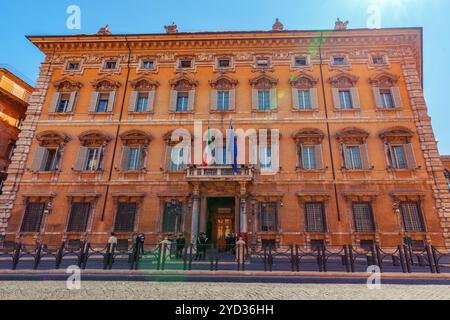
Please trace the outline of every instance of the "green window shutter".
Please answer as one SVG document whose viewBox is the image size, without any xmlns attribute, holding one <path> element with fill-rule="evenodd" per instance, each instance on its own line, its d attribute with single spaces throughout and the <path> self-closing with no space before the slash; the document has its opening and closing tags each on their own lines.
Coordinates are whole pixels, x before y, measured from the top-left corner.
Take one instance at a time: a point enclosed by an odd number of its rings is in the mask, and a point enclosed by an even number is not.
<svg viewBox="0 0 450 320">
<path fill-rule="evenodd" d="M 318 99 L 318 94 L 317 87 L 316 87 L 309 89 L 310 94 L 311 108 L 314 110 L 318 110 L 319 106 Z"/>
<path fill-rule="evenodd" d="M 277 108 L 277 90 L 275 87 L 270 90 L 270 109 L 272 110 L 276 110 Z"/>
<path fill-rule="evenodd" d="M 74 169 L 76 171 L 83 171 L 85 166 L 88 149 L 88 148 L 84 146 L 80 146 L 79 150 L 75 164 Z"/>
<path fill-rule="evenodd" d="M 340 109 L 340 104 L 339 89 L 333 87 L 332 89 L 333 105 L 335 109 Z"/>
<path fill-rule="evenodd" d="M 395 108 L 401 108 L 403 107 L 403 103 L 401 95 L 400 88 L 398 87 L 392 87 L 391 90 L 392 97 L 394 102 Z"/>
<path fill-rule="evenodd" d="M 229 110 L 231 111 L 235 111 L 236 107 L 236 90 L 237 89 L 233 88 L 229 90 Z"/>
<path fill-rule="evenodd" d="M 189 89 L 188 102 L 188 109 L 189 111 L 193 111 L 194 110 L 195 100 L 195 89 L 191 89 L 190 91 Z"/>
<path fill-rule="evenodd" d="M 68 109 L 67 107 L 67 112 L 71 113 L 72 112 L 74 111 L 74 108 L 77 100 L 78 92 L 74 91 L 75 92 L 71 92 L 69 100 Z"/>
<path fill-rule="evenodd" d="M 151 90 L 148 95 L 148 102 L 147 111 L 150 112 L 154 112 L 154 108 L 155 100 L 156 90 Z"/>
<path fill-rule="evenodd" d="M 298 90 L 297 88 L 293 88 L 291 89 L 292 99 L 292 109 L 295 110 L 299 110 L 299 101 Z"/>
<path fill-rule="evenodd" d="M 129 112 L 133 112 L 136 111 L 136 107 L 138 95 L 138 91 L 133 90 L 130 95 L 130 97 L 128 109 Z"/>
<path fill-rule="evenodd" d="M 176 112 L 177 100 L 178 95 L 178 91 L 176 90 L 171 90 L 170 96 L 169 107 L 169 112 Z"/>
<path fill-rule="evenodd" d="M 377 109 L 381 109 L 383 107 L 382 105 L 382 101 L 380 93 L 380 91 L 379 87 L 373 86 L 375 87 L 372 87 L 373 94 L 374 98 L 375 106 Z"/>
<path fill-rule="evenodd" d="M 403 146 L 406 159 L 408 166 L 409 169 L 417 169 L 417 163 L 415 157 L 412 143 L 408 143 Z"/>
<path fill-rule="evenodd" d="M 212 89 L 211 92 L 210 110 L 213 111 L 217 111 L 217 105 L 218 94 L 216 89 Z"/>
<path fill-rule="evenodd" d="M 109 97 L 107 109 L 107 112 L 113 112 L 114 110 L 115 101 L 116 97 L 116 91 L 113 91 L 109 93 Z"/>
<path fill-rule="evenodd" d="M 357 87 L 353 87 L 352 89 L 351 87 L 351 93 L 352 105 L 354 109 L 360 109 L 360 104 L 359 91 Z"/>
<path fill-rule="evenodd" d="M 55 92 L 53 95 L 51 103 L 49 109 L 49 113 L 53 113 L 56 112 L 58 104 L 60 99 L 61 93 L 59 92 Z"/>
<path fill-rule="evenodd" d="M 253 88 L 252 91 L 252 102 L 251 100 L 252 106 L 252 110 L 258 110 L 258 90 L 255 88 Z"/>
<path fill-rule="evenodd" d="M 89 107 L 89 112 L 95 112 L 96 110 L 97 105 L 99 97 L 99 92 L 93 92 L 91 95 Z"/>
<path fill-rule="evenodd" d="M 316 163 L 316 169 L 320 170 L 324 169 L 323 158 L 323 151 L 322 146 L 321 144 L 317 144 L 314 149 L 315 153 Z"/>
<path fill-rule="evenodd" d="M 38 146 L 35 153 L 32 164 L 31 169 L 34 172 L 36 172 L 40 171 L 43 163 L 44 158 L 46 155 L 47 149 L 44 147 Z"/>
</svg>

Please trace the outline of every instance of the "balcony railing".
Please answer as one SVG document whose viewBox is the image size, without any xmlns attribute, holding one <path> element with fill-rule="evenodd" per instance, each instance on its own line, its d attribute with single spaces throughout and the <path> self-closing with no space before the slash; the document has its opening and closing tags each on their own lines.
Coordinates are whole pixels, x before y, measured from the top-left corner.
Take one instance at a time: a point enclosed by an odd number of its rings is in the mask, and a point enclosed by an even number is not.
<svg viewBox="0 0 450 320">
<path fill-rule="evenodd" d="M 192 166 L 187 169 L 187 174 L 186 178 L 191 181 L 195 180 L 204 181 L 218 180 L 239 181 L 249 181 L 253 179 L 253 168 L 246 166 L 239 166 L 237 172 L 234 172 L 233 166 L 208 166 L 204 167 L 200 166 Z"/>
</svg>

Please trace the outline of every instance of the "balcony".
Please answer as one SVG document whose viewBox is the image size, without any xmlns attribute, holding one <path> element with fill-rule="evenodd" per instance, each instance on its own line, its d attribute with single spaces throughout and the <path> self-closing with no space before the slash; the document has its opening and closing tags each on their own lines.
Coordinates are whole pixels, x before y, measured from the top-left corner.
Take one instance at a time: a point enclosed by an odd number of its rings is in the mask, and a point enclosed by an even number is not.
<svg viewBox="0 0 450 320">
<path fill-rule="evenodd" d="M 246 166 L 239 166 L 237 173 L 235 173 L 232 166 L 208 166 L 204 167 L 200 166 L 192 166 L 187 169 L 186 179 L 189 181 L 251 181 L 253 178 L 253 168 Z"/>
</svg>

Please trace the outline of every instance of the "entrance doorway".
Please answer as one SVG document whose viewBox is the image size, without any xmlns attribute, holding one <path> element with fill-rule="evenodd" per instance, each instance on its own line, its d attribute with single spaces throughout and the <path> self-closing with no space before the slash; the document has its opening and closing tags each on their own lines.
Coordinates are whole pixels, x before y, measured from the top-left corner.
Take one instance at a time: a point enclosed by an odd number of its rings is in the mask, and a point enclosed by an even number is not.
<svg viewBox="0 0 450 320">
<path fill-rule="evenodd" d="M 216 198 L 208 198 L 207 201 L 208 223 L 207 224 L 207 237 L 212 240 L 210 241 L 215 244 L 219 250 L 226 250 L 226 244 L 225 240 L 226 236 L 235 233 L 234 227 L 235 219 L 235 198 L 231 197 L 218 197 Z"/>
</svg>

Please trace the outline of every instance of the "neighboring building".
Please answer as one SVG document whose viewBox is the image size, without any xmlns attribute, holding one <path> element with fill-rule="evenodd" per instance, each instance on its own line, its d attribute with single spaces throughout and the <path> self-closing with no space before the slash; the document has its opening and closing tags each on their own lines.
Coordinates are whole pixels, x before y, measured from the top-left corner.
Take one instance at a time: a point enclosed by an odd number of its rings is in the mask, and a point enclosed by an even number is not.
<svg viewBox="0 0 450 320">
<path fill-rule="evenodd" d="M 146 233 L 148 243 L 155 243 L 164 236 L 182 232 L 189 238 L 202 230 L 221 245 L 226 232 L 243 232 L 252 243 L 285 245 L 296 243 L 306 247 L 319 244 L 365 246 L 375 243 L 385 246 L 398 246 L 407 235 L 417 242 L 450 247 L 450 208 L 447 185 L 422 90 L 422 32 L 421 28 L 365 29 L 346 30 L 346 24 L 338 23 L 335 31 L 287 31 L 277 22 L 272 31 L 179 33 L 174 25 L 166 28 L 168 34 L 113 35 L 106 29 L 95 35 L 59 36 L 32 36 L 27 38 L 46 55 L 18 145 L 0 203 L 0 231 L 5 229 L 7 239 L 31 242 L 38 238 L 45 242 L 57 243 L 65 239 L 87 239 L 94 243 L 104 243 L 113 230 L 123 240 L 131 239 L 136 232 Z M 184 159 L 189 151 L 175 147 L 170 138 L 174 129 L 183 128 L 194 134 L 194 120 L 204 120 L 203 132 L 208 128 L 227 129 L 231 117 L 234 129 L 280 129 L 280 171 L 275 175 L 260 174 L 272 163 L 263 161 L 258 165 L 240 164 L 236 175 L 230 166 L 190 166 L 172 162 L 170 154 Z M 260 159 L 269 159 L 273 150 L 265 148 Z"/>
<path fill-rule="evenodd" d="M 13 154 L 20 131 L 20 126 L 25 116 L 28 104 L 28 100 L 32 92 L 33 88 L 28 84 L 5 68 L 0 68 L 0 194 L 7 176 L 7 170 Z"/>
<path fill-rule="evenodd" d="M 446 177 L 448 181 L 449 188 L 450 190 L 450 156 L 441 156 L 441 159 L 444 167 L 444 171 L 445 177 Z"/>
</svg>

